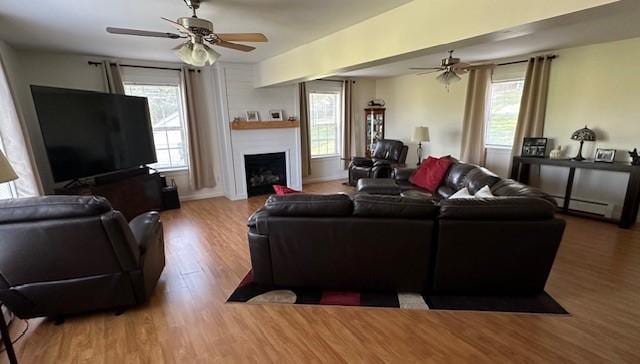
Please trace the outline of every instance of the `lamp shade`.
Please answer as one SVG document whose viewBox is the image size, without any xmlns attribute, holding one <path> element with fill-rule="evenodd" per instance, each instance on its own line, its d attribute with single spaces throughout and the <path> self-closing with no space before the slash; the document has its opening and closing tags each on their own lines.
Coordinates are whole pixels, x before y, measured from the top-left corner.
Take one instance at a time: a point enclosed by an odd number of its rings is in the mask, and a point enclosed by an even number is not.
<svg viewBox="0 0 640 364">
<path fill-rule="evenodd" d="M 572 140 L 581 141 L 595 141 L 596 139 L 596 135 L 594 131 L 590 129 L 585 126 L 584 128 L 577 130 L 572 134 L 571 138 Z"/>
<path fill-rule="evenodd" d="M 429 142 L 430 140 L 429 130 L 428 127 L 424 126 L 419 126 L 415 127 L 414 132 L 412 139 L 413 142 L 422 142 L 424 141 Z"/>
<path fill-rule="evenodd" d="M 6 158 L 4 154 L 0 151 L 0 183 L 2 183 L 14 180 L 18 178 L 18 177 Z"/>
</svg>

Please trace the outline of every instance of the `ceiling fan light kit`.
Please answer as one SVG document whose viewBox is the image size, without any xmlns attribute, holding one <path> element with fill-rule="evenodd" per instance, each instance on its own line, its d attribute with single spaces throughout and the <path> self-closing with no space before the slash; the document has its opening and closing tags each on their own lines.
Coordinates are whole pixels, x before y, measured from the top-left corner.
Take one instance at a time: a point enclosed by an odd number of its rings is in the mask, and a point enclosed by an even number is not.
<svg viewBox="0 0 640 364">
<path fill-rule="evenodd" d="M 246 52 L 253 51 L 255 47 L 234 43 L 231 41 L 248 42 L 266 42 L 269 40 L 261 33 L 215 33 L 213 25 L 211 21 L 197 17 L 196 12 L 200 5 L 200 0 L 185 0 L 185 4 L 192 10 L 193 15 L 190 17 L 184 17 L 178 18 L 176 22 L 166 18 L 161 18 L 170 23 L 178 30 L 179 34 L 162 32 L 156 32 L 132 29 L 109 27 L 106 28 L 107 32 L 114 34 L 132 35 L 176 39 L 185 38 L 189 40 L 177 48 L 176 54 L 182 62 L 195 66 L 200 67 L 214 64 L 221 55 L 212 48 L 212 46 L 218 46 Z"/>
</svg>

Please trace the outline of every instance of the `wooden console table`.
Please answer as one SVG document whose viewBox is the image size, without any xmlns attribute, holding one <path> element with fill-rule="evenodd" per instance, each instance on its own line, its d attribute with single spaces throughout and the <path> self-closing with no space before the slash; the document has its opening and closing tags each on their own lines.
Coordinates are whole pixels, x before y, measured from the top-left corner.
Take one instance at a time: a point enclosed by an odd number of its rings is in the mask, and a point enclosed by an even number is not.
<svg viewBox="0 0 640 364">
<path fill-rule="evenodd" d="M 629 173 L 629 178 L 620 220 L 602 219 L 609 221 L 617 222 L 621 228 L 629 228 L 636 222 L 640 203 L 640 166 L 636 166 L 623 162 L 606 163 L 600 162 L 594 162 L 589 160 L 583 161 L 576 161 L 565 159 L 532 158 L 530 157 L 514 157 L 511 172 L 511 178 L 525 184 L 529 183 L 530 165 L 545 165 L 565 167 L 569 168 L 569 174 L 563 204 L 561 208 L 562 213 L 591 217 L 587 214 L 569 210 L 569 208 L 575 173 L 575 169 L 589 169 L 622 172 Z"/>
</svg>

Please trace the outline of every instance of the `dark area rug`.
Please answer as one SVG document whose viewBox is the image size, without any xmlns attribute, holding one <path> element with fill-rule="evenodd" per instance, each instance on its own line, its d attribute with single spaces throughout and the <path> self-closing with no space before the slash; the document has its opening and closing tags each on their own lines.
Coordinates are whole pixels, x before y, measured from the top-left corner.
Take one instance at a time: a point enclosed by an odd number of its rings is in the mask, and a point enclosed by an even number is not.
<svg viewBox="0 0 640 364">
<path fill-rule="evenodd" d="M 567 311 L 550 296 L 546 292 L 533 296 L 448 296 L 428 295 L 417 293 L 380 292 L 347 292 L 316 289 L 284 288 L 266 288 L 253 283 L 253 278 L 250 271 L 226 302 L 250 303 L 255 304 L 304 304 L 398 308 L 403 309 L 480 311 L 518 313 L 549 314 L 568 315 Z"/>
</svg>

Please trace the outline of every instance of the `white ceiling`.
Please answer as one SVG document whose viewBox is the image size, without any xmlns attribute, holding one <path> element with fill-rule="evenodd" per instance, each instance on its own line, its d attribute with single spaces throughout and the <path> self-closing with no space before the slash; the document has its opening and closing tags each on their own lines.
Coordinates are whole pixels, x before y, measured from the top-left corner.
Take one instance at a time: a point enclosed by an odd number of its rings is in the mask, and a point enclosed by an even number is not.
<svg viewBox="0 0 640 364">
<path fill-rule="evenodd" d="M 480 63 L 490 60 L 509 60 L 515 57 L 556 50 L 577 46 L 612 41 L 636 37 L 640 37 L 640 0 L 627 0 L 623 2 L 555 20 L 552 25 L 524 27 L 520 29 L 505 30 L 496 37 L 503 39 L 490 41 L 482 37 L 475 41 L 463 41 L 458 44 L 442 45 L 426 54 L 339 74 L 345 77 L 389 77 L 418 72 L 408 69 L 412 67 L 432 67 L 439 66 L 441 59 L 447 56 L 446 50 L 455 49 L 455 56 L 469 63 Z M 426 77 L 436 77 L 437 73 Z M 613 61 L 617 55 L 612 55 Z"/>
<path fill-rule="evenodd" d="M 175 18 L 192 15 L 182 0 L 23 0 L 0 0 L 0 38 L 19 48 L 27 48 L 127 58 L 163 61 L 179 61 L 170 49 L 181 40 L 162 39 L 108 34 L 104 28 L 108 26 L 170 32 L 175 31 L 159 17 Z M 257 62 L 337 31 L 411 1 L 408 0 L 204 0 L 197 16 L 213 21 L 216 32 L 263 32 L 269 39 L 270 43 L 256 43 L 257 49 L 249 54 L 217 47 L 226 62 Z"/>
</svg>

